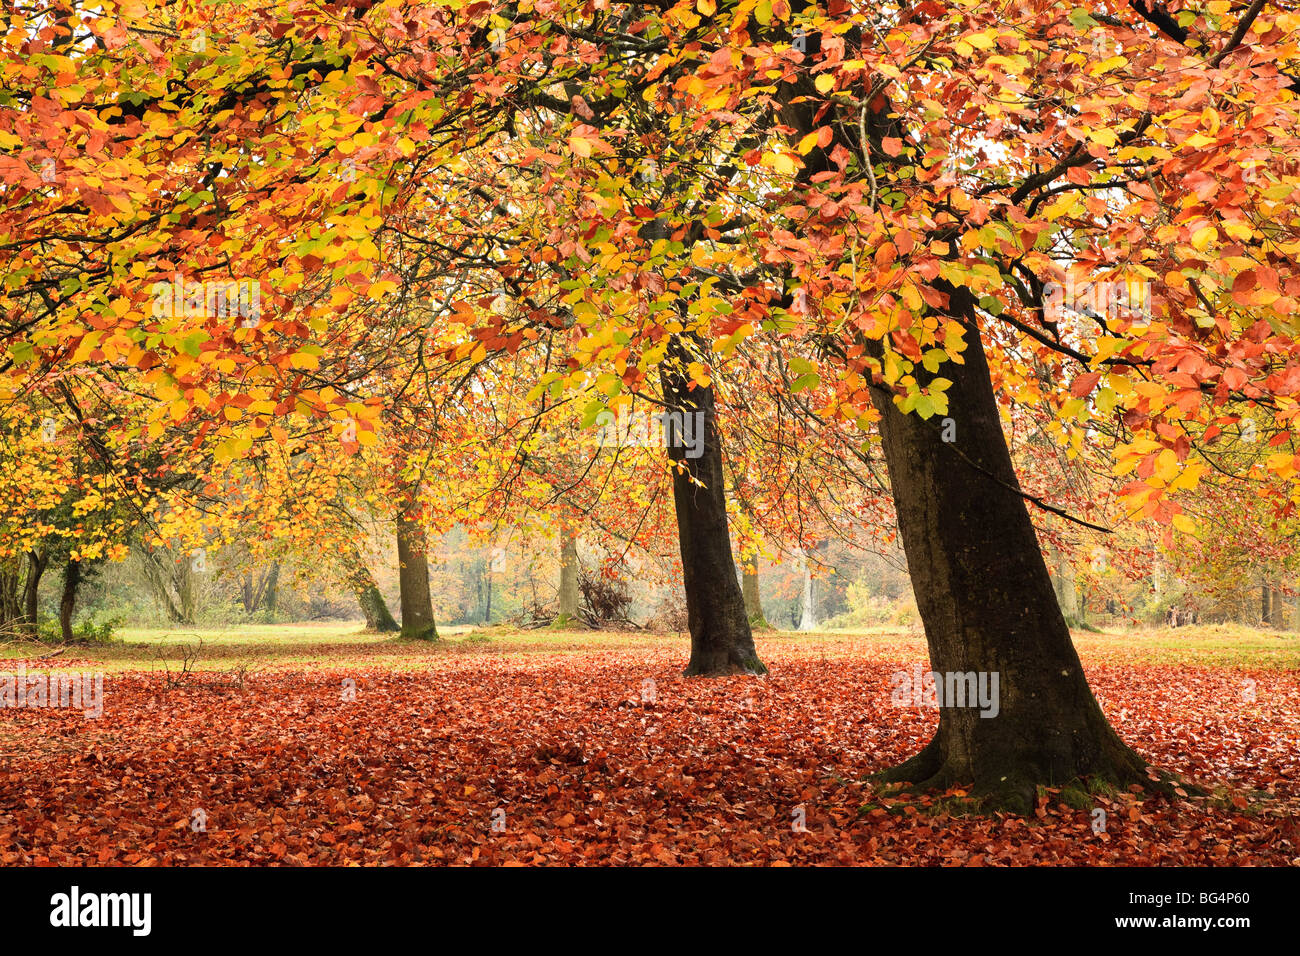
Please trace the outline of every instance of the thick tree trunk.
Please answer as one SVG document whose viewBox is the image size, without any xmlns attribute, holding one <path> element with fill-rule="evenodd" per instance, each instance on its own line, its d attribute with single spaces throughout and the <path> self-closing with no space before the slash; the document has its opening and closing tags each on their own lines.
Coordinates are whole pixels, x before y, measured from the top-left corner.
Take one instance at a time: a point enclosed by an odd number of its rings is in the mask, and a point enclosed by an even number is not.
<svg viewBox="0 0 1300 956">
<path fill-rule="evenodd" d="M 423 525 L 419 518 L 402 512 L 397 516 L 397 546 L 399 566 L 401 636 L 408 639 L 437 639 L 437 634 L 431 602 L 427 563 L 427 543 Z"/>
<path fill-rule="evenodd" d="M 906 781 L 928 789 L 964 784 L 993 804 L 1028 812 L 1040 785 L 1061 786 L 1085 776 L 1123 785 L 1147 782 L 1146 762 L 1119 740 L 1092 695 L 1074 649 L 1013 469 L 969 291 L 934 281 L 933 288 L 952 297 L 943 311 L 966 326 L 964 364 L 945 362 L 937 373 L 953 382 L 947 391 L 951 427 L 899 411 L 891 390 L 877 383 L 872 389 L 902 539 L 934 670 L 942 674 L 973 674 L 999 675 L 997 716 L 981 717 L 982 709 L 944 700 L 936 735 L 918 755 L 882 775 L 885 780 Z M 832 143 L 805 155 L 805 179 L 834 168 L 828 156 L 837 148 L 865 163 L 886 156 L 884 137 L 910 139 L 892 113 L 887 93 L 879 93 L 867 111 L 822 112 L 811 70 L 803 70 L 778 89 L 779 114 L 794 143 L 824 125 L 834 130 Z M 820 34 L 807 36 L 807 53 L 816 60 L 820 47 Z M 867 354 L 880 361 L 883 343 L 866 339 Z M 918 366 L 913 372 L 922 388 L 933 378 Z"/>
<path fill-rule="evenodd" d="M 82 567 L 79 561 L 69 560 L 64 568 L 63 587 L 61 596 L 59 617 L 62 640 L 70 643 L 73 639 L 72 621 L 74 613 L 77 595 L 82 578 Z"/>
<path fill-rule="evenodd" d="M 1261 622 L 1264 627 L 1270 627 L 1274 626 L 1274 618 L 1272 602 L 1272 590 L 1268 583 L 1263 583 L 1260 589 Z"/>
<path fill-rule="evenodd" d="M 766 620 L 761 601 L 758 558 L 755 554 L 742 559 L 742 594 L 748 619 L 752 629 L 768 629 L 770 626 Z"/>
<path fill-rule="evenodd" d="M 692 387 L 685 368 L 703 354 L 697 341 L 690 344 L 681 336 L 673 338 L 661 370 L 665 401 L 670 411 L 681 416 L 680 423 L 670 422 L 668 454 L 675 464 L 673 483 L 692 655 L 684 674 L 688 675 L 761 674 L 767 670 L 758 658 L 732 554 L 726 509 L 722 452 L 712 388 Z"/>
<path fill-rule="evenodd" d="M 579 606 L 579 574 L 578 541 L 576 534 L 566 532 L 561 551 L 561 566 L 559 592 L 559 606 L 557 623 L 567 623 L 577 618 Z"/>
<path fill-rule="evenodd" d="M 997 676 L 996 716 L 982 716 L 983 709 L 943 700 L 936 735 L 918 755 L 884 775 L 886 780 L 908 781 L 928 789 L 968 784 L 995 804 L 1026 812 L 1033 807 L 1037 785 L 1062 786 L 1082 778 L 1097 778 L 1114 784 L 1147 783 L 1146 762 L 1119 740 L 1092 695 L 1071 640 L 1014 473 L 970 300 L 965 290 L 945 288 L 953 296 L 949 312 L 967 325 L 964 364 L 946 363 L 939 371 L 953 382 L 947 393 L 957 441 L 945 442 L 935 421 L 901 413 L 885 390 L 873 389 L 902 541 L 935 673 Z"/>
</svg>

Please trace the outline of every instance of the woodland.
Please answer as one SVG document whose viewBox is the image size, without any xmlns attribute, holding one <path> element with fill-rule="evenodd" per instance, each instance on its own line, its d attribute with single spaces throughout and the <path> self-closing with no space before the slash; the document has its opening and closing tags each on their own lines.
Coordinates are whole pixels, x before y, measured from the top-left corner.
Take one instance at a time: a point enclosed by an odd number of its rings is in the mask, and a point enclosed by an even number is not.
<svg viewBox="0 0 1300 956">
<path fill-rule="evenodd" d="M 793 0 L 6 0 L 0 20 L 0 864 L 1063 864 L 1300 866 L 1300 268 L 1300 8 L 1281 0 L 930 0 L 873 4 Z"/>
</svg>

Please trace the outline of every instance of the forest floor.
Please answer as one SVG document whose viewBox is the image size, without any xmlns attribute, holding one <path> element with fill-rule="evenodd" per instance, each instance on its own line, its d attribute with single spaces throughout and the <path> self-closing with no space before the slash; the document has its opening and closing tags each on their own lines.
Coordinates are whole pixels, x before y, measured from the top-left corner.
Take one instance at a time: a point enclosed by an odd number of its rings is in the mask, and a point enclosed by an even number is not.
<svg viewBox="0 0 1300 956">
<path fill-rule="evenodd" d="M 926 662 L 924 638 L 904 632 L 759 635 L 759 654 L 772 670 L 767 678 L 682 679 L 689 643 L 683 635 L 447 629 L 439 642 L 417 643 L 358 633 L 358 624 L 243 627 L 222 631 L 125 631 L 123 643 L 70 648 L 55 658 L 41 645 L 0 645 L 0 674 L 103 675 L 102 716 L 67 707 L 0 708 L 0 864 L 677 863 L 927 865 L 1300 865 L 1300 636 L 1230 627 L 1076 634 L 1089 682 L 1121 736 L 1157 765 L 1203 786 L 1207 797 L 1171 799 L 1128 793 L 1097 794 L 1072 808 L 1047 789 L 1030 817 L 964 815 L 961 791 L 919 799 L 880 791 L 866 777 L 920 749 L 937 723 L 936 709 L 892 704 L 893 674 Z"/>
</svg>

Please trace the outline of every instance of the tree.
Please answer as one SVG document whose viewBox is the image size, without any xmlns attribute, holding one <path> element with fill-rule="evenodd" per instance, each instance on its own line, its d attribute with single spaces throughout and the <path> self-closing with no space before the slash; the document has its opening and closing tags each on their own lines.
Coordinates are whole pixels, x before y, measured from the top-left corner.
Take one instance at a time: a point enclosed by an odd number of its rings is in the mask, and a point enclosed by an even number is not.
<svg viewBox="0 0 1300 956">
<path fill-rule="evenodd" d="M 357 596 L 359 605 L 365 618 L 367 632 L 388 633 L 400 631 L 400 627 L 394 619 L 368 565 L 356 544 L 351 542 L 351 548 L 343 555 L 343 571 L 345 579 Z"/>
<path fill-rule="evenodd" d="M 559 586 L 557 624 L 566 625 L 576 620 L 578 612 L 579 596 L 578 584 L 580 571 L 577 534 L 567 530 L 563 536 L 563 542 L 561 552 L 561 574 Z"/>
<path fill-rule="evenodd" d="M 397 553 L 399 565 L 401 636 L 406 639 L 437 639 L 437 633 L 431 601 L 427 560 L 427 537 L 420 513 L 410 503 L 401 503 L 396 518 Z"/>
<path fill-rule="evenodd" d="M 673 488 L 691 641 L 691 656 L 685 672 L 688 676 L 736 673 L 766 673 L 766 668 L 758 657 L 732 553 L 726 506 L 721 434 L 718 427 L 713 392 L 709 387 L 695 388 L 687 369 L 702 356 L 697 342 L 689 346 L 680 338 L 672 339 L 661 375 L 666 405 L 675 415 L 700 416 L 702 455 L 690 457 L 690 449 L 684 441 L 669 439 L 669 456 L 677 466 L 673 473 Z"/>
<path fill-rule="evenodd" d="M 1088 778 L 1144 784 L 1154 772 L 1110 730 L 1079 667 L 1026 505 L 1062 518 L 1062 508 L 1025 490 L 1005 438 L 1022 408 L 1054 395 L 1053 415 L 1087 428 L 1101 421 L 1123 438 L 1113 451 L 1130 512 L 1158 524 L 1168 542 L 1197 530 L 1188 503 L 1200 484 L 1218 482 L 1199 450 L 1247 410 L 1289 435 L 1300 413 L 1300 348 L 1290 320 L 1297 307 L 1297 14 L 1264 6 L 1173 11 L 1151 0 L 1061 8 L 1042 0 L 1009 10 L 958 3 L 853 5 L 731 0 L 595 4 L 552 0 L 544 6 L 355 4 L 343 16 L 357 28 L 322 33 L 313 10 L 243 11 L 209 46 L 275 26 L 245 57 L 180 57 L 161 82 L 123 27 L 86 14 L 84 27 L 104 42 L 9 73 L 19 92 L 0 111 L 6 147 L 24 146 L 31 159 L 0 164 L 10 201 L 0 219 L 4 271 L 26 281 L 4 292 L 10 371 L 17 384 L 70 363 L 133 363 L 159 398 L 144 427 L 165 431 L 173 415 L 202 423 L 217 456 L 231 459 L 277 437 L 271 421 L 292 414 L 372 430 L 387 383 L 368 377 L 404 345 L 420 384 L 460 401 L 462 379 L 420 375 L 430 353 L 458 372 L 532 353 L 541 371 L 514 384 L 538 404 L 581 401 L 583 423 L 637 400 L 704 415 L 703 456 L 670 455 L 696 672 L 759 671 L 728 538 L 718 380 L 731 354 L 752 344 L 799 374 L 769 379 L 769 392 L 827 395 L 814 413 L 879 442 L 935 670 L 1000 673 L 1003 700 L 997 720 L 945 706 L 932 744 L 889 776 L 929 787 L 968 782 L 994 803 L 1027 808 L 1037 787 Z M 250 331 L 216 316 L 152 316 L 142 284 L 166 261 L 191 281 L 210 272 L 265 277 L 279 314 Z M 86 132 L 87 149 L 58 159 L 55 183 L 36 172 L 53 151 L 26 116 L 29 102 Z M 415 293 L 434 299 L 441 339 L 432 349 L 402 311 Z M 1292 486 L 1300 464 L 1286 437 L 1262 467 Z M 68 27 L 52 23 L 24 42 L 41 51 L 67 42 Z M 106 185 L 96 156 L 111 142 L 124 176 Z M 204 10 L 183 14 L 176 27 L 214 26 Z M 1085 325 L 1060 321 L 1061 294 Z"/>
</svg>

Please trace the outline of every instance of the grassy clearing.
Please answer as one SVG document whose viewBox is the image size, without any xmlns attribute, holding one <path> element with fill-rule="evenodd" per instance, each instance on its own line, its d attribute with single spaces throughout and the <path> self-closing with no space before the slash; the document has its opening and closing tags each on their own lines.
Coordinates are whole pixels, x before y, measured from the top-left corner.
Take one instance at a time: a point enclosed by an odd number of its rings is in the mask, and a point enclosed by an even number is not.
<svg viewBox="0 0 1300 956">
<path fill-rule="evenodd" d="M 677 651 L 685 660 L 689 653 L 688 636 L 674 633 L 519 630 L 504 626 L 488 628 L 442 627 L 438 642 L 405 641 L 397 637 L 364 633 L 360 621 L 275 625 L 246 625 L 221 629 L 123 628 L 116 643 L 69 647 L 50 663 L 55 666 L 96 664 L 106 671 L 153 670 L 174 666 L 201 645 L 194 669 L 223 670 L 244 662 L 258 669 L 366 661 L 400 670 L 437 666 L 440 660 L 468 655 L 516 658 L 629 651 Z M 1074 634 L 1082 659 L 1226 667 L 1300 669 L 1300 635 L 1225 625 L 1197 628 L 1134 630 Z M 858 632 L 835 631 L 807 633 L 768 630 L 757 637 L 760 655 L 767 649 L 800 657 L 911 661 L 925 658 L 925 642 L 920 632 L 871 629 Z M 39 668 L 34 659 L 52 653 L 55 648 L 27 643 L 0 644 L 0 659 L 26 659 L 30 670 Z"/>
</svg>

